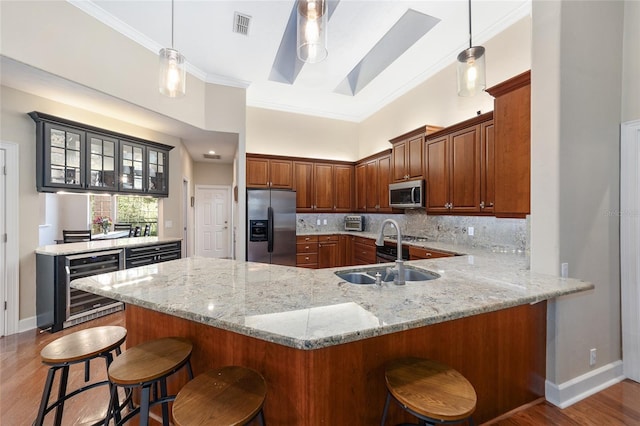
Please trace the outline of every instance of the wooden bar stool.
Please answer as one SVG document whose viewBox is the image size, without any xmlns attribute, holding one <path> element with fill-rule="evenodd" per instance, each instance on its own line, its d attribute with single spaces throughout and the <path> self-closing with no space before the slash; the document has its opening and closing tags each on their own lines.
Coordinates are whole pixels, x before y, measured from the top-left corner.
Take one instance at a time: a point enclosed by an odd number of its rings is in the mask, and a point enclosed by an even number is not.
<svg viewBox="0 0 640 426">
<path fill-rule="evenodd" d="M 162 403 L 163 425 L 167 426 L 169 422 L 168 402 L 174 400 L 176 395 L 167 395 L 167 378 L 186 365 L 189 379 L 193 378 L 190 361 L 193 345 L 188 339 L 177 337 L 167 337 L 145 342 L 128 349 L 114 360 L 108 370 L 109 379 L 113 386 L 111 392 L 110 415 L 107 416 L 107 424 L 112 416 L 115 420 L 116 425 L 123 424 L 139 413 L 139 424 L 143 426 L 148 425 L 150 407 Z M 118 407 L 117 390 L 118 386 L 126 389 L 141 388 L 140 405 L 128 413 L 120 420 L 120 407 Z M 160 386 L 160 395 L 156 392 Z M 151 390 L 152 386 L 154 391 L 152 396 Z"/>
<path fill-rule="evenodd" d="M 263 406 L 266 395 L 266 383 L 262 375 L 252 369 L 236 366 L 228 366 L 209 371 L 198 376 L 183 387 L 176 397 L 172 412 L 175 425 L 180 426 L 229 425 L 244 425 L 257 417 L 261 425 L 265 425 L 263 413 Z"/>
<path fill-rule="evenodd" d="M 40 353 L 43 364 L 50 365 L 35 425 L 42 425 L 46 414 L 55 408 L 55 425 L 61 425 L 65 401 L 82 392 L 101 385 L 110 385 L 108 380 L 99 381 L 79 388 L 67 394 L 67 384 L 70 365 L 85 362 L 85 383 L 90 381 L 90 360 L 100 357 L 105 358 L 107 370 L 113 361 L 113 351 L 120 355 L 120 347 L 125 340 L 127 332 L 125 328 L 117 326 L 101 326 L 78 331 L 59 338 L 45 346 Z M 55 375 L 58 370 L 61 370 L 57 400 L 48 405 Z M 118 404 L 116 395 L 116 404 Z"/>
<path fill-rule="evenodd" d="M 473 425 L 472 415 L 476 407 L 477 398 L 475 390 L 468 380 L 457 371 L 449 366 L 431 360 L 415 358 L 405 358 L 392 361 L 385 366 L 385 378 L 388 391 L 382 418 L 381 425 L 385 425 L 388 407 L 392 396 L 408 412 L 418 418 L 420 425 L 434 424 L 450 424 L 466 422 Z"/>
</svg>

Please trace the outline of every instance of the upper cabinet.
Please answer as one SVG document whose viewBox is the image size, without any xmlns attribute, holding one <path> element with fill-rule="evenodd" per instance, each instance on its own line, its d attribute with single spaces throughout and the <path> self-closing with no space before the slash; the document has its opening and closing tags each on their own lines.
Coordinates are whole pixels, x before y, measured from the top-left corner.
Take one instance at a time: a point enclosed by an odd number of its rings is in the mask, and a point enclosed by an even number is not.
<svg viewBox="0 0 640 426">
<path fill-rule="evenodd" d="M 530 213 L 530 108 L 530 70 L 486 90 L 490 94 L 495 97 L 494 104 L 495 173 L 495 200 L 493 213 L 498 217 L 517 217 L 522 218 Z"/>
<path fill-rule="evenodd" d="M 424 144 L 425 136 L 441 129 L 440 127 L 426 125 L 390 140 L 390 142 L 393 146 L 392 153 L 392 175 L 394 183 L 408 180 L 423 178 L 424 168 Z"/>
<path fill-rule="evenodd" d="M 246 176 L 247 180 L 246 187 L 252 188 L 292 189 L 293 183 L 293 163 L 291 160 L 275 159 L 264 156 L 252 155 L 247 154 L 247 171 Z"/>
<path fill-rule="evenodd" d="M 388 213 L 392 211 L 389 205 L 388 186 L 392 182 L 391 169 L 391 152 L 387 150 L 364 159 L 358 162 L 356 166 L 356 181 L 355 186 L 356 190 L 356 211 L 363 212 L 367 212 Z"/>
<path fill-rule="evenodd" d="M 487 140 L 487 136 L 492 136 L 492 113 L 487 113 L 431 134 L 425 143 L 426 161 L 425 171 L 426 183 L 426 210 L 430 213 L 481 213 L 490 211 L 483 208 L 493 201 L 482 201 L 483 194 L 493 193 L 491 177 L 486 175 L 488 171 L 494 172 L 491 163 L 494 159 L 488 155 L 493 155 L 493 140 Z"/>
<path fill-rule="evenodd" d="M 62 190 L 76 192 L 102 191 L 109 192 L 138 193 L 163 197 L 168 196 L 168 155 L 172 147 L 136 138 L 37 112 L 33 112 L 29 114 L 36 123 L 37 166 L 36 170 L 37 190 L 41 192 L 56 192 Z"/>
</svg>

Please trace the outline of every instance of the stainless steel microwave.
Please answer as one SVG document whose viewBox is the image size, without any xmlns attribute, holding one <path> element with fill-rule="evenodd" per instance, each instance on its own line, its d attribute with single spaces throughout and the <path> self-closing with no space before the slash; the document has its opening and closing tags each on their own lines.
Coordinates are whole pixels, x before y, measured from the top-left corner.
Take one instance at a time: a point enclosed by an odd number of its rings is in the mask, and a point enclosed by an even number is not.
<svg viewBox="0 0 640 426">
<path fill-rule="evenodd" d="M 390 206 L 394 208 L 419 208 L 424 207 L 424 180 L 414 180 L 410 181 L 389 184 L 389 196 Z"/>
</svg>

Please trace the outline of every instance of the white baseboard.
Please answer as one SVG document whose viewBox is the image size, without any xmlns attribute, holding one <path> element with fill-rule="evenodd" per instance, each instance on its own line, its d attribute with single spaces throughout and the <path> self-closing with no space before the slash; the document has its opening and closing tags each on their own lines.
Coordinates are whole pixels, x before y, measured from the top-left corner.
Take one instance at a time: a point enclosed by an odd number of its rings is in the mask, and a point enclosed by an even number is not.
<svg viewBox="0 0 640 426">
<path fill-rule="evenodd" d="M 34 317 L 31 317 L 19 320 L 18 329 L 18 333 L 35 329 L 37 326 L 37 320 L 36 316 L 32 316 Z"/>
<path fill-rule="evenodd" d="M 566 382 L 558 385 L 547 380 L 545 383 L 545 396 L 547 401 L 563 409 L 614 384 L 621 382 L 625 378 L 623 374 L 623 363 L 619 360 L 589 372 Z"/>
</svg>

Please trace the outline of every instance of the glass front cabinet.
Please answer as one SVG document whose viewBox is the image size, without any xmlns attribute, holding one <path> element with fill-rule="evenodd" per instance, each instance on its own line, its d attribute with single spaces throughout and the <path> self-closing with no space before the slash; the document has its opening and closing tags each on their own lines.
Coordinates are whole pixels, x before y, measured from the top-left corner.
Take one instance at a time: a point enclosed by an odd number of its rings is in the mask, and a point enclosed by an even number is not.
<svg viewBox="0 0 640 426">
<path fill-rule="evenodd" d="M 36 123 L 37 160 L 37 191 L 42 192 L 55 192 L 63 190 L 74 192 L 96 192 L 149 194 L 158 197 L 168 197 L 168 155 L 173 147 L 116 133 L 37 112 L 33 112 L 29 114 Z"/>
</svg>

